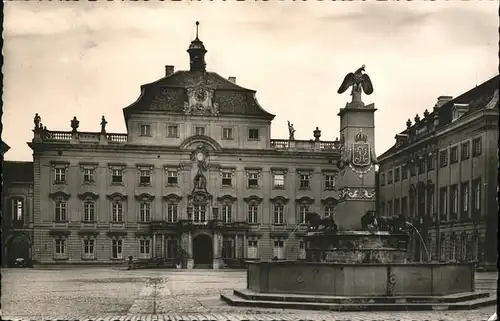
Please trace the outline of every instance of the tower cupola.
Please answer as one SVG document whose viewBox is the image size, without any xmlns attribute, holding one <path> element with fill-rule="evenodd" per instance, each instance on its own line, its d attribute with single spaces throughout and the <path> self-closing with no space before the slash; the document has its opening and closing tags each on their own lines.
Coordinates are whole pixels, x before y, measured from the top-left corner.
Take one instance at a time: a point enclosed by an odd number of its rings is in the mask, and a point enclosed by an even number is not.
<svg viewBox="0 0 500 321">
<path fill-rule="evenodd" d="M 205 72 L 206 70 L 205 55 L 207 51 L 204 46 L 202 41 L 198 37 L 198 31 L 199 23 L 200 22 L 196 21 L 196 37 L 191 43 L 187 51 L 190 57 L 190 71 L 201 71 Z"/>
</svg>

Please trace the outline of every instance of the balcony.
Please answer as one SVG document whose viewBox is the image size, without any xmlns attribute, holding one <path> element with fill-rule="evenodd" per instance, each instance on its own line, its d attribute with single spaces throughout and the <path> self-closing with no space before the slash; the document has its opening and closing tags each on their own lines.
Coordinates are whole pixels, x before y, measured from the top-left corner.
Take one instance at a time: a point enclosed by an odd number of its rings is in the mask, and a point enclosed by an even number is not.
<svg viewBox="0 0 500 321">
<path fill-rule="evenodd" d="M 324 151 L 328 152 L 337 151 L 340 149 L 340 141 L 325 141 L 303 140 L 297 140 L 275 139 L 271 139 L 270 144 L 271 148 L 278 150 L 289 150 L 293 151 L 297 150 L 312 151 Z"/>
<path fill-rule="evenodd" d="M 111 133 L 89 132 L 80 132 L 74 133 L 70 131 L 48 131 L 44 131 L 35 133 L 34 141 L 38 140 L 40 142 L 63 142 L 68 143 L 72 141 L 76 141 L 84 143 L 95 143 L 97 144 L 101 142 L 107 143 L 120 144 L 124 144 L 128 142 L 128 135 L 119 133 Z"/>
</svg>

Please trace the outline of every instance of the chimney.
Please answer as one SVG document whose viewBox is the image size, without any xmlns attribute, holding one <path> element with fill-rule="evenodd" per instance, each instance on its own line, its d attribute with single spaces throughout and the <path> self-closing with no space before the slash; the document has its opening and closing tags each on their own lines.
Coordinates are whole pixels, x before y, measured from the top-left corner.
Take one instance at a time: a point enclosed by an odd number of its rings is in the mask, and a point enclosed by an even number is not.
<svg viewBox="0 0 500 321">
<path fill-rule="evenodd" d="M 228 77 L 228 80 L 233 83 L 236 84 L 236 77 Z"/>
<path fill-rule="evenodd" d="M 174 66 L 170 65 L 166 65 L 165 68 L 165 76 L 167 77 L 173 74 L 174 72 Z"/>
<path fill-rule="evenodd" d="M 453 99 L 453 96 L 440 96 L 437 98 L 437 102 L 435 106 L 436 107 L 438 108 L 442 106 L 446 103 Z"/>
</svg>

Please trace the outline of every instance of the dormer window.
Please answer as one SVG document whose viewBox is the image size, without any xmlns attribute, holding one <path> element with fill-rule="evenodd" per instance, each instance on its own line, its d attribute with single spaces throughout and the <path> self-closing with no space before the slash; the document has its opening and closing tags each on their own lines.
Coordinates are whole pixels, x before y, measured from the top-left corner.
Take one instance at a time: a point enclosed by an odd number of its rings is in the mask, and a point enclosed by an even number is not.
<svg viewBox="0 0 500 321">
<path fill-rule="evenodd" d="M 454 104 L 452 114 L 452 121 L 454 121 L 459 118 L 468 111 L 469 107 L 469 105 L 467 104 Z"/>
<path fill-rule="evenodd" d="M 141 126 L 140 124 L 140 135 L 143 136 L 151 136 L 151 127 L 150 125 L 146 125 L 142 124 Z"/>
</svg>

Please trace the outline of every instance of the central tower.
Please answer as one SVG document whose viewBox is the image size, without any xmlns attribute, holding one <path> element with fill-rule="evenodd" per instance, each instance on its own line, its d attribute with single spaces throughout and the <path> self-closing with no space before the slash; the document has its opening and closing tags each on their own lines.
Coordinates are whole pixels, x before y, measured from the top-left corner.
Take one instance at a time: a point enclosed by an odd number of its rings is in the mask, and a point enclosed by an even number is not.
<svg viewBox="0 0 500 321">
<path fill-rule="evenodd" d="M 205 55 L 207 51 L 204 46 L 203 42 L 198 38 L 198 33 L 199 23 L 200 22 L 196 21 L 196 37 L 191 43 L 187 51 L 190 57 L 190 71 L 198 71 L 205 72 L 206 68 Z"/>
</svg>

